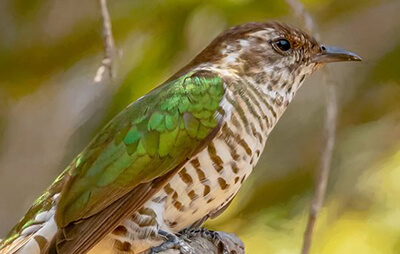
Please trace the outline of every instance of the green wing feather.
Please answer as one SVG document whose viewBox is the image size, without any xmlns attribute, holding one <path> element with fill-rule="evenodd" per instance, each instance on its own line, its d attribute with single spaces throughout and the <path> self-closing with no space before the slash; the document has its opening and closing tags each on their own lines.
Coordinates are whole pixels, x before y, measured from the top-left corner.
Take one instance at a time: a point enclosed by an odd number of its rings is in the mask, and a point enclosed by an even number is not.
<svg viewBox="0 0 400 254">
<path fill-rule="evenodd" d="M 56 221 L 60 227 L 66 226 L 71 222 L 92 216 L 118 199 L 141 183 L 147 182 L 167 173 L 198 150 L 203 142 L 217 126 L 221 117 L 220 102 L 224 94 L 224 87 L 221 77 L 189 73 L 174 81 L 164 84 L 129 106 L 115 118 L 85 150 L 77 158 L 69 173 L 69 179 L 62 192 L 57 211 Z"/>
</svg>

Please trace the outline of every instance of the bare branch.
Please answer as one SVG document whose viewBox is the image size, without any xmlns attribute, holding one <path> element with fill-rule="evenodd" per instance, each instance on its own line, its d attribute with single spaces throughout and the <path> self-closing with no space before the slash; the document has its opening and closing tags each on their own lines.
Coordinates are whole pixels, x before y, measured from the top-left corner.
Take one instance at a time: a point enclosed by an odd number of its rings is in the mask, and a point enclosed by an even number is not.
<svg viewBox="0 0 400 254">
<path fill-rule="evenodd" d="M 330 172 L 332 158 L 335 142 L 336 135 L 337 117 L 338 111 L 336 86 L 328 80 L 328 70 L 326 70 L 323 76 L 324 80 L 326 99 L 326 114 L 324 126 L 324 145 L 316 182 L 316 188 L 310 209 L 308 221 L 303 242 L 302 254 L 308 254 L 310 250 L 312 239 L 313 230 L 319 213 L 323 205 Z"/>
<path fill-rule="evenodd" d="M 323 83 L 325 87 L 326 99 L 326 113 L 324 127 L 324 138 L 323 151 L 321 157 L 315 185 L 315 190 L 310 209 L 309 216 L 303 239 L 302 254 L 308 254 L 310 251 L 313 233 L 318 215 L 323 205 L 328 181 L 330 173 L 331 163 L 334 148 L 336 132 L 338 108 L 336 86 L 328 80 L 329 74 L 329 70 L 325 68 L 323 76 Z M 285 0 L 288 5 L 289 5 L 296 16 L 302 19 L 304 26 L 309 32 L 313 33 L 318 40 L 319 36 L 316 30 L 316 24 L 311 15 L 307 12 L 302 3 L 297 0 Z"/>
<path fill-rule="evenodd" d="M 112 31 L 111 21 L 109 13 L 107 6 L 107 0 L 98 0 L 101 12 L 102 28 L 102 32 L 104 51 L 104 57 L 102 61 L 101 65 L 98 69 L 94 79 L 95 83 L 101 82 L 107 74 L 110 79 L 114 78 L 113 77 L 113 66 L 115 47 Z"/>
</svg>

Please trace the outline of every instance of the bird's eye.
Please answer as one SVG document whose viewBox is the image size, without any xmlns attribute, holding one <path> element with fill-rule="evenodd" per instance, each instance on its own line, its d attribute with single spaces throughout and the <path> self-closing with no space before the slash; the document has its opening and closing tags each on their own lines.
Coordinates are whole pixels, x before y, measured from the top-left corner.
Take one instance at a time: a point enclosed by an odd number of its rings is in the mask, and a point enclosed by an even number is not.
<svg viewBox="0 0 400 254">
<path fill-rule="evenodd" d="M 285 39 L 279 39 L 274 42 L 274 43 L 277 49 L 279 49 L 282 53 L 286 53 L 287 52 L 291 49 L 291 45 L 289 41 Z"/>
</svg>

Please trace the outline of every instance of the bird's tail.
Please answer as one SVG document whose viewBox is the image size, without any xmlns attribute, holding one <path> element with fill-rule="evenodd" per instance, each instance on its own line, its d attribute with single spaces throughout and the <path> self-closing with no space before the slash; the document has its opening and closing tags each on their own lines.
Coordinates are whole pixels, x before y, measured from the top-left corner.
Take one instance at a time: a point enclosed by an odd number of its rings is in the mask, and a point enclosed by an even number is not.
<svg viewBox="0 0 400 254">
<path fill-rule="evenodd" d="M 35 216 L 35 223 L 27 227 L 23 230 L 16 236 L 9 239 L 5 239 L 1 244 L 0 254 L 38 254 L 43 253 L 43 250 L 47 248 L 48 245 L 54 237 L 57 232 L 57 226 L 54 217 L 55 207 L 50 210 L 45 212 L 40 213 Z"/>
<path fill-rule="evenodd" d="M 55 214 L 61 190 L 68 171 L 68 168 L 61 173 L 61 174 L 45 192 L 35 202 L 22 219 L 10 232 L 4 240 L 0 241 L 0 254 L 41 254 L 48 246 L 56 234 L 58 229 L 55 219 Z"/>
</svg>

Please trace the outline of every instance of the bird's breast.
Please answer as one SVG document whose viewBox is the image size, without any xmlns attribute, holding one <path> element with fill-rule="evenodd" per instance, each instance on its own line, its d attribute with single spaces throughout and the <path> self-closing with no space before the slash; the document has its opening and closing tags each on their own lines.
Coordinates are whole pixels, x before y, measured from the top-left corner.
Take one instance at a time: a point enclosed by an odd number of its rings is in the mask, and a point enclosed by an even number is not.
<svg viewBox="0 0 400 254">
<path fill-rule="evenodd" d="M 228 96 L 222 101 L 221 105 L 227 113 L 225 121 L 216 137 L 208 144 L 206 148 L 188 162 L 179 172 L 160 192 L 157 196 L 165 198 L 165 209 L 163 219 L 164 224 L 174 232 L 179 231 L 208 215 L 215 213 L 232 199 L 236 194 L 244 181 L 249 175 L 258 161 L 265 144 L 264 131 L 267 127 L 267 121 L 262 120 L 262 115 L 255 116 L 244 112 L 247 108 L 245 99 L 239 98 L 233 93 L 228 93 Z"/>
</svg>

